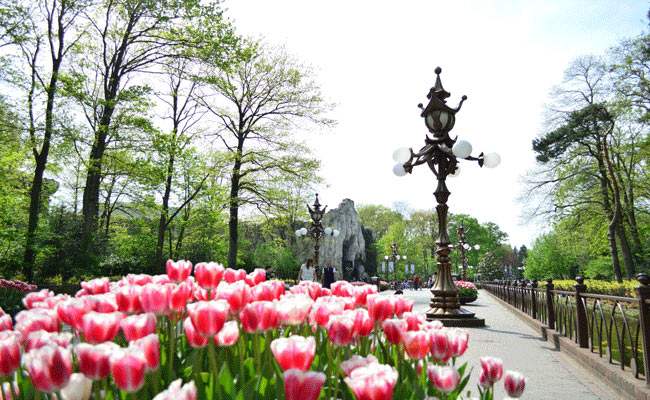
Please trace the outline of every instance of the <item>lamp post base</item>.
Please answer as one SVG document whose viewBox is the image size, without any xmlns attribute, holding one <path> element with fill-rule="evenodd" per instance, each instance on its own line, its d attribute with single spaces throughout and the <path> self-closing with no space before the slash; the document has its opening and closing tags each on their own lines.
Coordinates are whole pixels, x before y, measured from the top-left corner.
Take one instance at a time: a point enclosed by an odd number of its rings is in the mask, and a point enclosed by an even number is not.
<svg viewBox="0 0 650 400">
<path fill-rule="evenodd" d="M 427 320 L 438 320 L 446 327 L 485 327 L 485 319 L 475 318 L 475 313 L 471 312 L 461 307 L 452 309 L 432 308 L 426 312 Z"/>
</svg>

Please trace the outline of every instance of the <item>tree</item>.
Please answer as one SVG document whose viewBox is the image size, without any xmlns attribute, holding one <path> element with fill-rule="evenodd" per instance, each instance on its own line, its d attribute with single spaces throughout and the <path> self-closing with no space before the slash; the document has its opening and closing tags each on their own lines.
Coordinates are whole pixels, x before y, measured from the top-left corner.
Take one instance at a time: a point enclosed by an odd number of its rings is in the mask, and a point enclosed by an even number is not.
<svg viewBox="0 0 650 400">
<path fill-rule="evenodd" d="M 15 26 L 7 28 L 6 35 L 12 37 L 12 42 L 18 45 L 27 70 L 26 83 L 20 85 L 27 91 L 25 105 L 28 124 L 26 128 L 34 161 L 34 169 L 30 193 L 29 217 L 27 225 L 23 270 L 26 281 L 32 281 L 36 249 L 36 233 L 39 224 L 45 172 L 51 147 L 59 131 L 56 126 L 57 114 L 55 108 L 56 99 L 60 96 L 58 87 L 64 59 L 81 36 L 75 29 L 75 24 L 87 6 L 87 2 L 71 0 L 43 0 L 31 5 L 34 9 L 25 18 L 25 24 L 30 28 L 26 31 Z M 66 36 L 72 31 L 73 37 L 69 41 Z"/>
<path fill-rule="evenodd" d="M 128 79 L 135 74 L 150 72 L 153 67 L 167 58 L 179 55 L 173 48 L 181 46 L 197 49 L 206 44 L 205 37 L 212 36 L 212 43 L 219 41 L 220 47 L 209 47 L 215 55 L 228 53 L 235 42 L 230 26 L 224 22 L 221 11 L 213 5 L 204 7 L 197 1 L 151 1 L 119 0 L 99 5 L 93 13 L 87 13 L 93 32 L 92 40 L 85 44 L 85 53 L 92 55 L 85 60 L 97 60 L 78 64 L 84 66 L 84 70 L 80 71 L 81 76 L 97 76 L 96 82 L 88 82 L 86 92 L 77 95 L 85 109 L 85 113 L 93 134 L 92 142 L 87 161 L 88 168 L 83 196 L 84 236 L 88 247 L 91 243 L 98 226 L 99 201 L 104 155 L 111 140 L 119 140 L 113 118 L 116 111 L 144 87 Z"/>
<path fill-rule="evenodd" d="M 330 126 L 332 121 L 322 116 L 329 108 L 322 98 L 310 70 L 300 65 L 282 50 L 266 47 L 256 49 L 229 68 L 217 71 L 204 79 L 212 92 L 203 94 L 203 103 L 217 119 L 218 129 L 214 132 L 224 145 L 231 162 L 229 210 L 229 245 L 228 267 L 237 267 L 239 210 L 241 206 L 251 205 L 259 209 L 275 205 L 273 183 L 285 175 L 290 175 L 300 180 L 311 181 L 317 164 L 309 155 L 309 148 L 294 140 L 292 130 L 306 122 L 321 126 Z"/>
<path fill-rule="evenodd" d="M 575 264 L 575 259 L 572 254 L 564 249 L 557 234 L 551 233 L 538 237 L 528 255 L 524 276 L 528 279 L 544 279 L 548 278 L 561 279 L 572 279 L 576 277 L 573 273 Z"/>
<path fill-rule="evenodd" d="M 562 87 L 555 88 L 558 96 L 557 105 L 551 106 L 552 112 L 548 123 L 552 128 L 532 142 L 540 170 L 538 177 L 529 181 L 533 191 L 539 192 L 546 189 L 553 206 L 546 213 L 557 216 L 580 212 L 586 215 L 599 214 L 610 222 L 609 237 L 615 277 L 620 281 L 621 277 L 616 239 L 620 245 L 627 275 L 630 279 L 634 271 L 632 255 L 623 224 L 619 185 L 612 166 L 607 137 L 612 134 L 615 124 L 615 118 L 606 101 L 609 95 L 607 83 L 606 67 L 601 59 L 594 57 L 582 57 L 575 60 L 565 73 L 565 80 Z"/>
<path fill-rule="evenodd" d="M 390 208 L 381 205 L 361 204 L 356 206 L 359 219 L 362 225 L 372 229 L 376 238 L 382 238 L 388 231 L 390 226 L 394 223 L 403 220 L 403 216 L 399 212 L 391 210 Z"/>
</svg>

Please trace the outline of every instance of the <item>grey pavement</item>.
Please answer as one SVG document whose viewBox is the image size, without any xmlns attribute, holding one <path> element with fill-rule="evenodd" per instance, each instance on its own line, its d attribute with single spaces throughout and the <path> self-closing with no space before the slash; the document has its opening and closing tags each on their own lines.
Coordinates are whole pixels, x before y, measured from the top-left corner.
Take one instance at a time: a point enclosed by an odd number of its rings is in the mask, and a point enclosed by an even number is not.
<svg viewBox="0 0 650 400">
<path fill-rule="evenodd" d="M 477 301 L 464 306 L 467 310 L 474 312 L 478 318 L 484 318 L 487 325 L 483 328 L 465 328 L 470 332 L 467 352 L 457 361 L 457 365 L 468 362 L 468 370 L 473 368 L 470 380 L 465 390 L 471 390 L 473 396 L 478 396 L 477 385 L 480 372 L 480 357 L 491 356 L 502 359 L 504 371 L 513 370 L 521 372 L 528 379 L 522 399 L 577 400 L 600 399 L 604 400 L 621 399 L 619 395 L 567 356 L 557 351 L 535 331 L 507 310 L 485 292 L 480 291 Z M 404 290 L 404 296 L 415 300 L 414 311 L 425 312 L 429 307 L 430 292 L 426 290 Z M 501 380 L 495 387 L 495 400 L 507 397 Z"/>
</svg>

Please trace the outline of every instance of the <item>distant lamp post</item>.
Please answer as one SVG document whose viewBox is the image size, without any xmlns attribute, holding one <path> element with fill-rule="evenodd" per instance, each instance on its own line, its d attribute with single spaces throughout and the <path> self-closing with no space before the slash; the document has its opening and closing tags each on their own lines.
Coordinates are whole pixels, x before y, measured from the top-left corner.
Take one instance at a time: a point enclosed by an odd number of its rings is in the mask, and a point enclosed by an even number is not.
<svg viewBox="0 0 650 400">
<path fill-rule="evenodd" d="M 460 225 L 457 229 L 457 233 L 459 238 L 459 241 L 455 248 L 459 249 L 461 253 L 462 273 L 462 280 L 465 281 L 467 280 L 467 273 L 468 263 L 467 256 L 466 252 L 473 249 L 478 251 L 480 248 L 479 244 L 473 246 L 469 245 L 466 241 L 466 236 L 470 229 L 465 227 L 462 221 Z"/>
<path fill-rule="evenodd" d="M 400 148 L 393 153 L 394 160 L 398 163 L 393 168 L 394 173 L 400 177 L 412 172 L 413 167 L 426 163 L 439 181 L 434 193 L 437 203 L 437 210 L 439 233 L 436 243 L 437 264 L 438 272 L 432 291 L 431 308 L 427 313 L 427 319 L 440 319 L 445 325 L 470 326 L 484 326 L 484 320 L 475 318 L 474 314 L 460 307 L 458 296 L 458 290 L 451 277 L 450 248 L 450 241 L 447 230 L 448 198 L 450 194 L 445 182 L 447 177 L 457 176 L 459 172 L 458 159 L 477 161 L 480 167 L 485 166 L 491 168 L 498 166 L 501 157 L 496 153 L 482 154 L 477 157 L 471 157 L 472 147 L 469 142 L 450 137 L 449 132 L 455 124 L 455 116 L 467 98 L 463 96 L 459 106 L 453 109 L 446 104 L 446 100 L 450 95 L 442 86 L 440 78 L 441 67 L 435 69 L 436 76 L 435 86 L 431 88 L 427 96 L 429 103 L 424 107 L 420 103 L 421 115 L 430 134 L 425 136 L 425 145 L 415 154 L 411 148 Z"/>
<path fill-rule="evenodd" d="M 312 223 L 308 229 L 304 227 L 295 231 L 296 236 L 299 237 L 309 234 L 313 238 L 315 243 L 314 248 L 314 255 L 315 267 L 319 267 L 319 241 L 324 236 L 331 236 L 335 237 L 339 236 L 339 231 L 330 227 L 323 228 L 321 221 L 327 207 L 327 205 L 321 209 L 321 205 L 318 199 L 318 194 L 316 194 L 316 198 L 314 203 L 311 207 L 307 205 L 308 210 L 312 219 Z"/>
<path fill-rule="evenodd" d="M 408 256 L 404 255 L 399 255 L 398 252 L 399 248 L 399 244 L 393 242 L 390 247 L 392 252 L 391 256 L 393 263 L 393 279 L 396 283 L 397 281 L 396 275 L 397 267 L 397 261 L 401 259 L 406 260 Z M 390 256 L 385 256 L 385 259 L 388 260 Z"/>
</svg>

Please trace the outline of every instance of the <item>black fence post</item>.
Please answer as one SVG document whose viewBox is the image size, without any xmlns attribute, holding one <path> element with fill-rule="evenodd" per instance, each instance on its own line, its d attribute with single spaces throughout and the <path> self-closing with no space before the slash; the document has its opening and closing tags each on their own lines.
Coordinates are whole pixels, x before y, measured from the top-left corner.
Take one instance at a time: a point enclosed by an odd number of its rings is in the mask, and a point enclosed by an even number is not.
<svg viewBox="0 0 650 400">
<path fill-rule="evenodd" d="M 555 321 L 554 298 L 552 292 L 554 288 L 553 279 L 551 278 L 547 278 L 546 291 L 547 309 L 548 315 L 548 325 L 550 329 L 555 329 Z"/>
<path fill-rule="evenodd" d="M 534 278 L 531 282 L 531 309 L 532 317 L 533 319 L 537 319 L 537 292 L 536 290 L 538 286 L 538 281 Z"/>
<path fill-rule="evenodd" d="M 584 277 L 576 277 L 577 284 L 575 286 L 574 284 L 576 305 L 576 332 L 578 343 L 581 348 L 588 348 L 589 346 L 588 330 L 586 309 L 582 294 L 586 291 L 586 285 L 584 285 Z"/>
<path fill-rule="evenodd" d="M 645 379 L 646 383 L 650 384 L 650 306 L 647 302 L 650 297 L 650 275 L 643 273 L 639 273 L 636 278 L 642 286 L 636 286 L 635 289 L 636 296 L 639 302 L 639 319 L 642 335 L 642 340 L 643 356 L 645 371 Z"/>
<path fill-rule="evenodd" d="M 506 280 L 505 286 L 505 290 L 506 294 L 505 299 L 507 303 L 510 303 L 510 289 L 509 291 L 510 281 L 508 280 Z"/>
<path fill-rule="evenodd" d="M 522 312 L 526 313 L 527 312 L 526 299 L 526 290 L 527 282 L 526 280 L 522 280 L 520 284 L 521 289 L 521 308 Z"/>
</svg>

